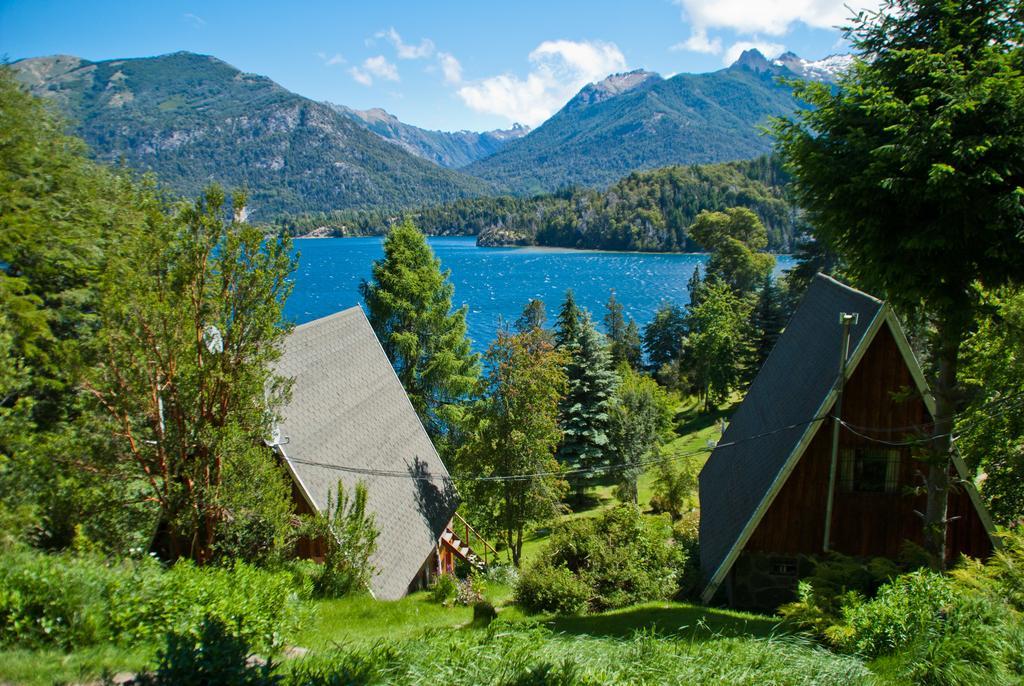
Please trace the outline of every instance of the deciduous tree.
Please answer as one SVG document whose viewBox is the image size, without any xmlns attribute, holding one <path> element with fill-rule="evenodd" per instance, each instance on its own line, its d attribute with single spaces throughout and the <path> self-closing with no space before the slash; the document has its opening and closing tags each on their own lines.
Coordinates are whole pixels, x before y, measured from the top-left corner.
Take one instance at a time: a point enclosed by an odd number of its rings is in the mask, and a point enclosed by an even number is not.
<svg viewBox="0 0 1024 686">
<path fill-rule="evenodd" d="M 477 392 L 481 399 L 470 410 L 467 425 L 468 440 L 457 453 L 456 478 L 474 520 L 486 531 L 498 533 L 510 552 L 514 565 L 519 566 L 525 532 L 530 526 L 549 520 L 557 514 L 567 484 L 559 475 L 560 466 L 553 456 L 562 436 L 558 422 L 559 402 L 565 389 L 564 358 L 541 329 L 534 328 L 515 335 L 502 330 L 483 358 L 487 369 Z M 479 477 L 500 477 L 495 480 L 483 480 Z"/>
<path fill-rule="evenodd" d="M 929 348 L 936 370 L 932 385 L 937 403 L 926 484 L 925 543 L 937 566 L 945 560 L 948 493 L 954 416 L 961 402 L 960 367 L 962 342 L 975 324 L 978 308 L 977 283 L 991 289 L 1020 279 L 1024 271 L 1024 233 L 1022 229 L 1024 186 L 1024 9 L 1018 0 L 887 0 L 879 11 L 858 13 L 844 33 L 859 55 L 835 88 L 819 84 L 796 84 L 796 93 L 813 107 L 775 125 L 780 150 L 795 180 L 795 194 L 821 241 L 840 256 L 850 277 L 908 312 L 926 315 L 932 326 Z"/>
</svg>

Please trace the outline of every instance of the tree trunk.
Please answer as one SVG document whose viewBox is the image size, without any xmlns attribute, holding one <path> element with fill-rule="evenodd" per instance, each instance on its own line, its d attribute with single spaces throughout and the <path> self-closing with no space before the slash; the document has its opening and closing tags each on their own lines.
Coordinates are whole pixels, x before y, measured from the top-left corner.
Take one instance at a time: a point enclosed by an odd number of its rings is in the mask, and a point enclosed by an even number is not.
<svg viewBox="0 0 1024 686">
<path fill-rule="evenodd" d="M 958 314 L 942 318 L 937 324 L 938 350 L 937 358 L 938 374 L 934 389 L 936 414 L 929 448 L 928 471 L 926 479 L 926 509 L 924 515 L 924 538 L 925 548 L 930 555 L 933 568 L 942 570 L 945 566 L 946 552 L 948 499 L 950 486 L 950 471 L 953 446 L 952 435 L 958 396 L 957 387 L 959 349 L 965 327 L 960 321 Z"/>
</svg>

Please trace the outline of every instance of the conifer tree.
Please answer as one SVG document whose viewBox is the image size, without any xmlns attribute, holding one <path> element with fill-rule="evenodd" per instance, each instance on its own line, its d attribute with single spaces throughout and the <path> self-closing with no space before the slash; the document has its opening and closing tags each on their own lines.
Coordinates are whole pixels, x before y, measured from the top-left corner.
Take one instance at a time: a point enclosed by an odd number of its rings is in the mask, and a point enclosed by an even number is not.
<svg viewBox="0 0 1024 686">
<path fill-rule="evenodd" d="M 545 305 L 542 300 L 536 298 L 530 300 L 525 306 L 520 316 L 515 323 L 515 328 L 518 333 L 525 333 L 543 329 L 547 319 Z"/>
<path fill-rule="evenodd" d="M 452 311 L 453 286 L 448 280 L 450 272 L 441 270 L 440 261 L 435 257 L 424 236 L 410 221 L 406 220 L 391 231 L 384 242 L 384 257 L 373 264 L 371 281 L 362 283 L 360 289 L 367 306 L 369 320 L 424 425 L 442 453 L 446 452 L 455 436 L 463 405 L 475 386 L 479 373 L 479 356 L 471 352 L 466 323 L 466 306 Z"/>
<path fill-rule="evenodd" d="M 660 369 L 663 365 L 670 364 L 679 358 L 682 345 L 683 338 L 686 333 L 686 315 L 682 308 L 667 302 L 663 302 L 656 311 L 654 319 L 643 329 L 643 347 L 648 356 L 650 366 L 655 370 Z"/>
<path fill-rule="evenodd" d="M 700 265 L 697 264 L 687 283 L 687 289 L 689 297 L 689 310 L 699 306 L 704 285 L 704 281 L 702 277 Z"/>
<path fill-rule="evenodd" d="M 778 339 L 785 324 L 785 316 L 781 292 L 772 276 L 768 275 L 764 279 L 758 294 L 758 299 L 752 314 L 752 324 L 754 329 L 752 377 L 761 368 Z"/>
<path fill-rule="evenodd" d="M 634 370 L 640 370 L 642 366 L 642 342 L 639 329 L 634 319 L 630 318 L 628 322 L 621 346 L 625 362 Z"/>
<path fill-rule="evenodd" d="M 560 348 L 565 348 L 575 342 L 579 335 L 581 324 L 581 312 L 576 303 L 572 289 L 566 290 L 566 296 L 556 321 L 555 343 Z"/>
<path fill-rule="evenodd" d="M 580 323 L 577 340 L 565 347 L 569 358 L 566 370 L 568 382 L 566 394 L 561 403 L 561 425 L 564 435 L 558 454 L 559 461 L 568 469 L 592 469 L 606 464 L 609 458 L 608 439 L 609 412 L 614 400 L 618 377 L 612 366 L 610 352 L 603 338 L 596 330 L 588 314 L 584 313 Z M 569 474 L 569 481 L 573 485 L 577 500 L 581 501 L 586 488 L 594 480 L 590 474 Z"/>
</svg>

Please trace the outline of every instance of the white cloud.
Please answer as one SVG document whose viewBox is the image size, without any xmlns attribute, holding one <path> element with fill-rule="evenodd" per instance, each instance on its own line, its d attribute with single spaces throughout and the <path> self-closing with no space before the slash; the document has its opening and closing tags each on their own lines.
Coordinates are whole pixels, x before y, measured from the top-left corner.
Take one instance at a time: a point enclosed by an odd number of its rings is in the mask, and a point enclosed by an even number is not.
<svg viewBox="0 0 1024 686">
<path fill-rule="evenodd" d="M 768 2 L 761 0 L 674 0 L 682 9 L 685 17 L 694 28 L 694 34 L 712 28 L 728 28 L 744 34 L 760 33 L 775 36 L 781 36 L 788 32 L 793 24 L 799 22 L 813 28 L 829 29 L 842 24 L 858 9 L 876 9 L 879 4 L 877 0 L 775 0 Z"/>
<path fill-rule="evenodd" d="M 206 20 L 196 14 L 190 13 L 183 14 L 183 19 L 191 23 L 197 27 L 201 27 L 206 25 Z"/>
<path fill-rule="evenodd" d="M 399 81 L 399 76 L 397 66 L 389 61 L 382 55 L 368 58 L 364 61 L 363 66 L 370 73 L 380 78 L 393 81 Z"/>
<path fill-rule="evenodd" d="M 404 43 L 399 33 L 392 27 L 385 31 L 381 31 L 376 34 L 376 38 L 384 38 L 391 42 L 395 48 L 397 56 L 401 59 L 420 59 L 427 58 L 433 55 L 435 48 L 434 43 L 429 39 L 425 38 L 420 41 L 419 45 L 408 44 Z"/>
<path fill-rule="evenodd" d="M 445 82 L 449 84 L 459 84 L 462 80 L 462 67 L 458 59 L 449 53 L 442 52 L 438 52 L 437 57 L 441 67 Z"/>
<path fill-rule="evenodd" d="M 708 54 L 719 54 L 722 50 L 722 44 L 720 38 L 709 39 L 708 35 L 706 30 L 697 30 L 687 40 L 676 44 L 670 47 L 670 50 L 677 51 L 684 50 Z"/>
<path fill-rule="evenodd" d="M 373 84 L 373 80 L 372 76 L 358 67 L 353 66 L 349 70 L 350 74 L 356 82 L 366 86 L 370 86 Z"/>
<path fill-rule="evenodd" d="M 597 41 L 581 41 L 556 40 L 543 42 L 529 54 L 531 70 L 525 79 L 511 74 L 502 74 L 460 87 L 458 94 L 465 104 L 475 111 L 503 116 L 511 122 L 519 122 L 532 126 L 540 124 L 562 106 L 586 84 L 603 78 L 610 73 L 627 69 L 625 57 L 615 44 Z"/>
<path fill-rule="evenodd" d="M 346 59 L 339 53 L 335 53 L 331 56 L 324 52 L 317 52 L 316 55 L 326 67 L 330 67 L 340 65 L 346 63 Z"/>
<path fill-rule="evenodd" d="M 752 49 L 756 49 L 770 60 L 778 56 L 785 50 L 785 46 L 780 44 L 754 40 L 756 41 L 740 41 L 733 44 L 726 49 L 723 55 L 723 64 L 730 65 L 735 62 L 744 51 Z"/>
</svg>

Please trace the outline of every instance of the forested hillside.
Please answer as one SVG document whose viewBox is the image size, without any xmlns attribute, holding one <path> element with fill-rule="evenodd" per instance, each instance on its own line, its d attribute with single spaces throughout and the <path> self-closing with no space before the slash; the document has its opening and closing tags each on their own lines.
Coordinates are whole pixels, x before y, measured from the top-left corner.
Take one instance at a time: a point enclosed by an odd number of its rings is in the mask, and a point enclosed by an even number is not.
<svg viewBox="0 0 1024 686">
<path fill-rule="evenodd" d="M 676 166 L 628 175 L 604 191 L 579 188 L 527 198 L 510 196 L 470 199 L 421 208 L 409 213 L 421 228 L 431 234 L 478 235 L 481 245 L 536 245 L 601 249 L 659 251 L 694 251 L 702 248 L 688 236 L 687 230 L 701 210 L 720 210 L 738 206 L 752 209 L 768 229 L 769 249 L 788 252 L 799 229 L 797 212 L 784 193 L 785 174 L 773 158 L 763 157 L 754 160 L 710 165 Z M 333 235 L 364 235 L 380 233 L 395 222 L 398 216 L 389 212 L 360 211 L 310 215 L 284 221 L 279 225 L 283 231 L 299 236 L 316 230 Z"/>
<path fill-rule="evenodd" d="M 631 172 L 677 164 L 712 163 L 751 158 L 768 153 L 773 142 L 758 129 L 771 116 L 789 114 L 800 106 L 787 86 L 779 82 L 779 76 L 796 76 L 784 66 L 770 64 L 758 51 L 748 51 L 730 68 L 706 74 L 680 74 L 668 79 L 645 71 L 613 76 L 599 83 L 588 85 L 560 111 L 526 137 L 510 143 L 494 155 L 466 167 L 467 172 L 518 193 L 552 192 L 566 186 L 581 185 L 600 188 Z"/>
<path fill-rule="evenodd" d="M 13 64 L 16 77 L 35 94 L 53 99 L 100 161 L 123 163 L 138 171 L 155 172 L 159 180 L 176 193 L 193 196 L 212 181 L 248 188 L 252 216 L 263 219 L 282 214 L 369 206 L 393 208 L 483 194 L 491 190 L 486 183 L 435 165 L 385 141 L 331 107 L 293 94 L 264 76 L 244 73 L 213 57 L 181 52 L 159 57 L 91 62 L 67 56 L 26 59 Z"/>
</svg>

